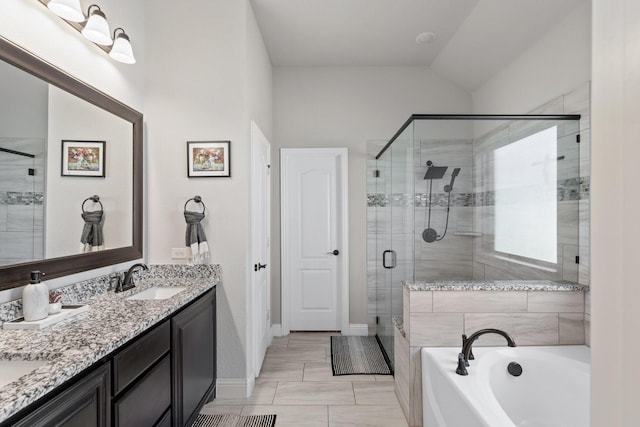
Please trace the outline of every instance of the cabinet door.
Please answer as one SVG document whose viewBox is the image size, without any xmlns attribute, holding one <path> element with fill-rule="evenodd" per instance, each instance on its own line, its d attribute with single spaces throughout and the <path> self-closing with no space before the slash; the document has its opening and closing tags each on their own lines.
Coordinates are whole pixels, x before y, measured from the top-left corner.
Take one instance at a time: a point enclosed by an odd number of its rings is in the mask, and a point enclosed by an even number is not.
<svg viewBox="0 0 640 427">
<path fill-rule="evenodd" d="M 107 363 L 44 404 L 16 423 L 11 425 L 18 427 L 36 427 L 40 426 L 73 427 L 109 427 L 109 413 L 108 408 L 109 400 L 109 364 Z"/>
<path fill-rule="evenodd" d="M 183 426 L 190 425 L 197 415 L 200 409 L 214 394 L 216 377 L 216 350 L 215 287 L 194 303 L 183 310 L 172 319 L 172 359 L 174 384 L 173 407 L 174 426 Z"/>
</svg>

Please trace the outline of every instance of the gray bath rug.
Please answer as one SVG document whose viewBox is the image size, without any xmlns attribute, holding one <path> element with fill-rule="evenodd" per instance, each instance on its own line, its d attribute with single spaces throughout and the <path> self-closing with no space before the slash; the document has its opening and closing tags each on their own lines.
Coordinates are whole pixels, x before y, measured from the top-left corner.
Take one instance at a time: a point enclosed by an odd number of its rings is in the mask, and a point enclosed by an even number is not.
<svg viewBox="0 0 640 427">
<path fill-rule="evenodd" d="M 199 414 L 192 427 L 275 427 L 276 415 L 256 415 L 250 416 L 228 415 L 213 415 Z"/>
<path fill-rule="evenodd" d="M 388 363 L 376 337 L 366 336 L 331 336 L 331 350 L 332 368 L 334 376 L 345 375 L 369 374 L 386 375 L 391 375 L 392 373 Z"/>
</svg>

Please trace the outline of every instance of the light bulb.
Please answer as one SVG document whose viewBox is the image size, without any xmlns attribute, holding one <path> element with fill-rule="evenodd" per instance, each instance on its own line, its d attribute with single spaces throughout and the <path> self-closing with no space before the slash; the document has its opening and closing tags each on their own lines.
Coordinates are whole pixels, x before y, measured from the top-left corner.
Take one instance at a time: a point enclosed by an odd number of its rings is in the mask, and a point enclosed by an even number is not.
<svg viewBox="0 0 640 427">
<path fill-rule="evenodd" d="M 86 38 L 95 43 L 100 45 L 109 46 L 113 44 L 113 41 L 111 37 L 108 23 L 107 23 L 105 14 L 100 9 L 97 5 L 91 5 L 89 8 L 89 17 L 85 26 L 82 31 L 82 33 Z M 91 9 L 93 6 L 97 7 L 92 12 Z"/>
<path fill-rule="evenodd" d="M 134 64 L 136 61 L 133 52 L 129 37 L 128 37 L 120 27 L 114 31 L 114 43 L 109 54 L 116 61 L 128 64 Z M 116 35 L 115 34 L 118 30 L 122 30 L 122 32 Z"/>
<path fill-rule="evenodd" d="M 80 2 L 79 0 L 50 0 L 47 5 L 47 6 L 53 13 L 62 18 L 68 21 L 77 22 L 82 22 L 86 19 L 81 9 Z"/>
</svg>

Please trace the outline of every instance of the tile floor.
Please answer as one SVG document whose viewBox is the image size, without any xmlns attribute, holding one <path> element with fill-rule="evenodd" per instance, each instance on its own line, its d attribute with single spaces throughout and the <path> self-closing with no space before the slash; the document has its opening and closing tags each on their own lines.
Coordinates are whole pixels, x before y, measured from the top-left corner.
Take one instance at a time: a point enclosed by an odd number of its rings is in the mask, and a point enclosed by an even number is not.
<svg viewBox="0 0 640 427">
<path fill-rule="evenodd" d="M 267 352 L 260 375 L 257 379 L 252 396 L 244 399 L 217 399 L 205 406 L 201 412 L 208 414 L 227 414 L 244 415 L 277 414 L 276 427 L 405 427 L 407 424 L 394 392 L 393 376 L 365 375 L 333 376 L 331 368 L 330 337 L 336 333 L 315 332 L 291 333 L 285 337 L 275 337 Z"/>
</svg>

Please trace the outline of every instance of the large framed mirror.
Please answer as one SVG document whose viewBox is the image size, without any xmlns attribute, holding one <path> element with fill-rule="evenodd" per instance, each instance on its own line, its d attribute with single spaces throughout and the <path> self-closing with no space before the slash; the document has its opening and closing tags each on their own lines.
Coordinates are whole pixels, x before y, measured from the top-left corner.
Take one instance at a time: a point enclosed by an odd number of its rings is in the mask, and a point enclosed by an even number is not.
<svg viewBox="0 0 640 427">
<path fill-rule="evenodd" d="M 0 162 L 0 291 L 28 283 L 30 270 L 40 270 L 46 273 L 46 278 L 54 278 L 141 258 L 143 254 L 143 120 L 142 114 L 70 75 L 5 38 L 0 37 Z M 101 239 L 86 242 L 87 231 L 93 237 L 101 234 Z"/>
</svg>

